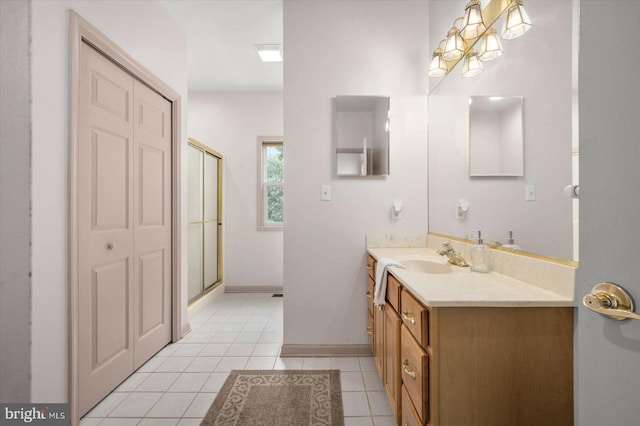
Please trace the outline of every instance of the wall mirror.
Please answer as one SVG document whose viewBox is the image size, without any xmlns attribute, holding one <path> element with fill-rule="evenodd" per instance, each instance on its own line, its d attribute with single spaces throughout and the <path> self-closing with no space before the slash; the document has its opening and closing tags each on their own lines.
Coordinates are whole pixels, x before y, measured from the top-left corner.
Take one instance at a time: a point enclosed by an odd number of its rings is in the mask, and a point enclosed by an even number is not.
<svg viewBox="0 0 640 426">
<path fill-rule="evenodd" d="M 523 96 L 469 96 L 469 176 L 523 176 L 523 156 L 524 152 L 523 133 Z"/>
<path fill-rule="evenodd" d="M 577 74 L 574 67 L 577 62 L 577 39 L 574 35 L 577 21 L 577 2 L 562 1 L 558 2 L 529 2 L 525 5 L 534 25 L 528 33 L 515 41 L 503 40 L 504 55 L 485 64 L 483 73 L 470 78 L 463 78 L 458 66 L 436 85 L 432 85 L 428 100 L 429 231 L 434 233 L 468 239 L 481 229 L 486 242 L 507 243 L 509 231 L 513 231 L 515 242 L 524 251 L 566 260 L 577 260 L 578 200 L 566 197 L 563 192 L 565 186 L 579 183 L 576 169 L 578 154 L 577 119 Z M 523 169 L 519 175 L 507 178 L 473 175 L 488 174 L 469 167 L 469 100 L 488 96 L 523 97 L 522 117 L 524 141 Z M 430 28 L 434 29 L 433 39 L 447 29 L 439 29 L 437 24 L 450 26 L 451 19 L 464 10 L 466 0 L 437 0 L 430 3 Z M 460 199 L 469 200 L 466 215 L 457 215 L 457 204 Z M 547 46 L 553 46 L 552 53 Z"/>
<path fill-rule="evenodd" d="M 336 173 L 338 177 L 359 176 L 377 176 L 389 174 L 389 133 L 390 124 L 389 119 L 390 101 L 389 97 L 377 96 L 336 96 L 334 100 L 334 137 L 336 168 Z"/>
</svg>

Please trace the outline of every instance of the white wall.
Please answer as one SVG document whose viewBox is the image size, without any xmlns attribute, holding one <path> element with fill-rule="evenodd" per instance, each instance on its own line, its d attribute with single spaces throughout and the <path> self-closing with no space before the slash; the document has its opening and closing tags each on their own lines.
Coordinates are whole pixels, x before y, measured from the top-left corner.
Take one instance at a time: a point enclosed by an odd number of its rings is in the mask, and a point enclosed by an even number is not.
<svg viewBox="0 0 640 426">
<path fill-rule="evenodd" d="M 283 113 L 282 92 L 190 92 L 189 97 L 188 135 L 224 155 L 223 200 L 223 231 L 224 235 L 223 256 L 223 280 L 228 290 L 251 287 L 258 291 L 260 286 L 269 292 L 274 287 L 282 287 L 283 277 L 283 231 L 258 231 L 257 202 L 258 180 L 258 136 L 283 136 Z M 285 140 L 285 153 L 289 145 Z"/>
<path fill-rule="evenodd" d="M 30 129 L 30 74 L 24 71 L 29 69 L 30 33 L 30 3 L 22 1 L 6 1 L 0 1 L 0 94 L 0 193 L 0 399 L 3 403 L 24 402 L 30 400 L 30 312 L 31 295 L 30 262 L 31 224 L 30 205 L 31 196 L 30 179 L 30 156 L 31 152 Z"/>
<path fill-rule="evenodd" d="M 182 159 L 186 161 L 187 48 L 186 37 L 180 28 L 175 24 L 162 4 L 156 1 L 34 0 L 32 4 L 32 199 L 32 356 L 31 389 L 33 402 L 67 402 L 68 326 L 67 318 L 68 282 L 67 259 L 68 151 L 68 104 L 69 86 L 68 11 L 73 9 L 181 95 L 183 103 Z M 183 322 L 187 322 L 186 303 L 186 226 L 183 226 L 182 256 L 182 296 L 184 304 L 182 311 Z M 182 181 L 182 210 L 184 218 L 186 211 L 186 179 Z"/>
<path fill-rule="evenodd" d="M 504 242 L 509 230 L 513 230 L 516 241 L 524 250 L 567 259 L 572 259 L 572 200 L 563 196 L 563 187 L 572 181 L 571 158 L 572 134 L 572 0 L 530 0 L 524 4 L 533 22 L 533 28 L 522 37 L 509 41 L 503 40 L 504 55 L 492 62 L 486 63 L 484 73 L 472 78 L 462 78 L 458 66 L 429 94 L 429 169 L 431 185 L 429 195 L 430 231 L 456 236 L 464 236 L 480 229 L 486 237 Z M 468 135 L 467 131 L 468 97 L 473 96 L 524 96 L 524 176 L 517 178 L 468 178 Z M 462 12 L 466 2 L 438 0 L 430 2 L 432 50 L 436 41 L 447 33 L 445 29 L 435 34 L 436 26 L 451 21 Z M 466 220 L 456 220 L 454 215 L 456 200 L 466 198 L 470 203 Z M 536 201 L 525 201 L 525 185 L 536 185 Z"/>
<path fill-rule="evenodd" d="M 418 233 L 427 231 L 427 144 L 426 79 L 428 40 L 428 6 L 426 1 L 354 1 L 308 2 L 284 1 L 284 66 L 285 192 L 284 269 L 284 345 L 331 345 L 366 344 L 366 303 L 365 234 L 370 233 Z M 332 98 L 337 95 L 390 95 L 391 119 L 390 176 L 383 178 L 335 178 L 332 133 Z M 389 218 L 393 198 L 403 199 L 405 207 L 402 220 L 395 222 Z M 332 185 L 332 201 L 320 201 L 322 184 Z"/>
</svg>

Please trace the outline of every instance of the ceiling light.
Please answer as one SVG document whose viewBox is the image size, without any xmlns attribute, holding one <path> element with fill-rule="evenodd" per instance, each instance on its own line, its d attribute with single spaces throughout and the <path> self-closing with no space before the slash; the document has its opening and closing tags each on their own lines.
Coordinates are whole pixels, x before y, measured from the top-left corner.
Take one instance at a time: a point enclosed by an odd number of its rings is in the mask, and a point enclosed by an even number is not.
<svg viewBox="0 0 640 426">
<path fill-rule="evenodd" d="M 461 36 L 460 31 L 455 24 L 457 21 L 463 19 L 461 16 L 454 21 L 452 28 L 448 32 L 443 53 L 443 58 L 448 61 L 454 61 L 462 58 L 467 47 L 466 43 L 463 37 Z"/>
<path fill-rule="evenodd" d="M 526 33 L 530 29 L 532 25 L 529 17 L 522 4 L 522 0 L 514 0 L 507 12 L 503 27 L 502 38 L 509 40 L 519 37 Z"/>
<path fill-rule="evenodd" d="M 481 4 L 479 0 L 470 0 L 465 7 L 465 11 L 462 23 L 461 32 L 462 37 L 466 40 L 478 38 L 486 29 L 482 15 Z"/>
<path fill-rule="evenodd" d="M 265 44 L 261 45 L 255 45 L 259 55 L 260 59 L 264 62 L 281 62 L 283 59 L 281 50 L 280 45 L 268 45 Z"/>
<path fill-rule="evenodd" d="M 434 50 L 429 68 L 428 75 L 430 77 L 442 77 L 447 74 L 448 70 L 446 63 L 443 57 L 443 51 L 441 47 L 442 43 L 446 41 L 444 38 L 439 44 L 437 48 Z"/>
<path fill-rule="evenodd" d="M 489 28 L 483 36 L 480 42 L 479 55 L 480 60 L 485 61 L 489 61 L 497 58 L 503 54 L 501 43 L 494 28 Z"/>
<path fill-rule="evenodd" d="M 472 77 L 479 74 L 484 70 L 482 64 L 477 55 L 477 51 L 470 49 L 465 58 L 463 66 L 462 75 L 464 77 Z"/>
</svg>

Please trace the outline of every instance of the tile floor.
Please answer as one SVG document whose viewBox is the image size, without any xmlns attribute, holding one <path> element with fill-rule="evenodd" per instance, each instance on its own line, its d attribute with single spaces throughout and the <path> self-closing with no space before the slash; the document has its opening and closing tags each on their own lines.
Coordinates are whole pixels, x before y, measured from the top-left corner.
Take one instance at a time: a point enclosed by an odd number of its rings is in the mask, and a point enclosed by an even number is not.
<svg viewBox="0 0 640 426">
<path fill-rule="evenodd" d="M 80 426 L 99 425 L 198 425 L 232 369 L 340 369 L 345 422 L 345 426 L 368 426 L 395 425 L 391 408 L 371 357 L 315 358 L 279 358 L 283 332 L 283 298 L 272 298 L 270 294 L 224 294 L 222 298 L 191 321 L 192 332 L 179 342 L 167 346 L 134 373 L 81 420 Z"/>
</svg>

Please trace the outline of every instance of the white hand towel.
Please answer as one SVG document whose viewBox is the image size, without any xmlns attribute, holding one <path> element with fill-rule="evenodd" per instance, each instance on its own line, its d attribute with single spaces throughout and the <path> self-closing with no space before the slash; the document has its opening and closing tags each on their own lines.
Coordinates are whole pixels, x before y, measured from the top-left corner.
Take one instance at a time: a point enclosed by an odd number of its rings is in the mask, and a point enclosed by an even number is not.
<svg viewBox="0 0 640 426">
<path fill-rule="evenodd" d="M 387 258 L 379 258 L 377 262 L 375 277 L 375 281 L 374 302 L 375 305 L 385 305 L 385 299 L 387 283 L 387 273 L 388 275 L 387 267 L 391 266 L 402 267 L 404 266 L 393 259 Z"/>
</svg>

